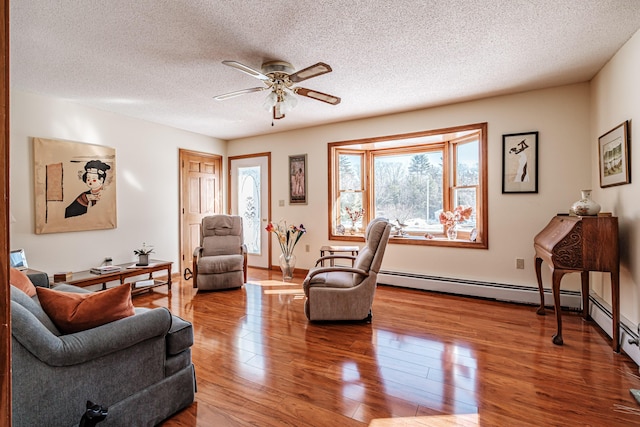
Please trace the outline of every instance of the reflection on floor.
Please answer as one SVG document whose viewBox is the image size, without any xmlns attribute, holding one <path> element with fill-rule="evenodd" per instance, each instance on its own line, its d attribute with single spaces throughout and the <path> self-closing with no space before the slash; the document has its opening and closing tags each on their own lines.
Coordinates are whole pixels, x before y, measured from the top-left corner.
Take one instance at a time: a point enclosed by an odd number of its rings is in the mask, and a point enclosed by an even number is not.
<svg viewBox="0 0 640 427">
<path fill-rule="evenodd" d="M 190 281 L 174 283 L 171 296 L 162 288 L 134 298 L 135 306 L 164 307 L 194 323 L 195 340 L 192 352 L 198 383 L 197 402 L 162 425 L 167 426 L 370 426 L 374 427 L 476 425 L 630 425 L 640 423 L 639 415 L 614 410 L 614 405 L 638 406 L 628 392 L 630 388 L 640 388 L 637 367 L 628 357 L 612 353 L 608 341 L 596 326 L 568 312 L 564 318 L 564 347 L 550 343 L 555 326 L 554 316 L 537 316 L 533 307 L 434 294 L 421 291 L 380 286 L 375 297 L 372 323 L 353 322 L 309 323 L 303 313 L 304 298 L 299 277 L 295 283 L 283 283 L 276 272 L 250 269 L 249 282 L 240 289 L 212 292 L 197 292 Z"/>
</svg>

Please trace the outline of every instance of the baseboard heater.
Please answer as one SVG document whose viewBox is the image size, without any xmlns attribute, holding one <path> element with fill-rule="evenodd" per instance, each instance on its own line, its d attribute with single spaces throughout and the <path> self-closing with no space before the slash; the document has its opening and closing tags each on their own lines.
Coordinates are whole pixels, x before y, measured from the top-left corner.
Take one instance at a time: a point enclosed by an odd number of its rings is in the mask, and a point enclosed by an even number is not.
<svg viewBox="0 0 640 427">
<path fill-rule="evenodd" d="M 518 285 L 462 279 L 389 271 L 380 271 L 377 283 L 386 285 L 403 287 L 482 298 L 533 305 L 539 305 L 540 301 L 539 293 L 537 288 Z M 564 309 L 573 310 L 580 310 L 581 304 L 580 291 L 561 290 L 561 305 Z M 550 289 L 545 289 L 545 306 L 553 306 L 553 297 Z"/>
<path fill-rule="evenodd" d="M 540 302 L 538 289 L 526 286 L 500 283 L 479 281 L 382 270 L 378 276 L 378 284 L 473 297 L 490 299 L 500 301 L 533 305 L 537 306 Z M 593 293 L 589 297 L 589 312 L 594 322 L 611 338 L 613 319 L 611 306 Z M 629 344 L 629 340 L 639 340 L 638 326 L 634 325 L 622 316 L 620 330 L 621 348 L 636 364 L 640 365 L 640 349 L 637 345 Z M 565 309 L 576 311 L 581 311 L 581 296 L 579 291 L 561 290 L 561 306 Z M 550 289 L 544 289 L 545 306 L 553 307 L 553 296 Z"/>
</svg>

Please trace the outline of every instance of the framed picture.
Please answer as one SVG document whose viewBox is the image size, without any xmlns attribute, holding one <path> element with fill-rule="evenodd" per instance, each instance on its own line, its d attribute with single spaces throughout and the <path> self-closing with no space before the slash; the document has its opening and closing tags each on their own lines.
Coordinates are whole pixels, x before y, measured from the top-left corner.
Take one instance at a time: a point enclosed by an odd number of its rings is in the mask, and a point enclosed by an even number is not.
<svg viewBox="0 0 640 427">
<path fill-rule="evenodd" d="M 600 184 L 601 188 L 630 183 L 630 169 L 628 139 L 628 121 L 626 121 L 599 137 L 599 158 Z"/>
<path fill-rule="evenodd" d="M 117 228 L 116 196 L 116 165 L 115 148 L 69 141 L 38 138 L 33 138 L 35 185 L 35 233 L 40 234 Z"/>
<path fill-rule="evenodd" d="M 527 132 L 525 133 L 507 134 L 503 135 L 502 170 L 502 193 L 538 193 L 538 132 Z"/>
<path fill-rule="evenodd" d="M 289 156 L 289 204 L 307 204 L 307 185 L 306 174 L 307 154 L 299 155 Z"/>
</svg>

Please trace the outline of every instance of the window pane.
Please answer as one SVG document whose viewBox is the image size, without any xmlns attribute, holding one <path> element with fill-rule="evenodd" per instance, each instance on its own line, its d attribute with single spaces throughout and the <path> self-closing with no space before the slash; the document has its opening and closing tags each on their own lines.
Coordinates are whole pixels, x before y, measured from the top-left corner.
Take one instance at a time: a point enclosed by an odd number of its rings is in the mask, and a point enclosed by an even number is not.
<svg viewBox="0 0 640 427">
<path fill-rule="evenodd" d="M 374 156 L 374 165 L 375 199 L 374 197 L 375 215 L 388 218 L 392 222 L 396 220 L 406 225 L 405 232 L 417 232 L 436 231 L 441 229 L 438 216 L 443 207 L 442 150 L 396 155 Z"/>
<path fill-rule="evenodd" d="M 352 190 L 362 190 L 362 156 L 360 155 L 341 154 L 339 157 L 339 191 Z"/>
<path fill-rule="evenodd" d="M 363 208 L 363 193 L 359 192 L 345 192 L 341 194 L 339 202 L 339 223 L 348 229 L 355 227 L 362 228 L 362 218 L 359 218 L 354 224 L 347 213 L 346 208 L 348 208 L 353 211 L 358 211 Z"/>
<path fill-rule="evenodd" d="M 460 227 L 469 229 L 477 227 L 476 220 L 476 201 L 477 192 L 475 187 L 467 187 L 469 188 L 456 189 L 454 192 L 454 206 L 471 206 L 473 209 L 473 211 L 470 218 L 460 223 Z"/>
<path fill-rule="evenodd" d="M 478 185 L 479 181 L 479 144 L 478 139 L 467 143 L 457 144 L 457 161 L 456 174 L 457 172 L 456 182 L 456 186 Z"/>
<path fill-rule="evenodd" d="M 237 196 L 238 204 L 238 214 L 243 217 L 243 228 L 244 244 L 247 246 L 248 254 L 260 255 L 261 241 L 260 219 L 262 215 L 260 211 L 260 179 L 261 175 L 260 166 L 253 166 L 251 167 L 239 167 L 237 172 L 238 174 L 238 192 Z"/>
</svg>

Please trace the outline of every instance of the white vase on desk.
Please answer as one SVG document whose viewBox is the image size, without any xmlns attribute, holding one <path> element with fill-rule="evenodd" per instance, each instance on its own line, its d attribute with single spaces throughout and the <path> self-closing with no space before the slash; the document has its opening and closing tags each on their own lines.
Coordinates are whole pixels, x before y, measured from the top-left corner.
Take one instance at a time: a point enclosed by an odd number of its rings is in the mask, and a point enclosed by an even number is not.
<svg viewBox="0 0 640 427">
<path fill-rule="evenodd" d="M 601 206 L 597 203 L 591 199 L 591 190 L 581 190 L 581 199 L 575 202 L 571 207 L 569 213 L 579 216 L 595 216 L 601 211 Z"/>
</svg>

